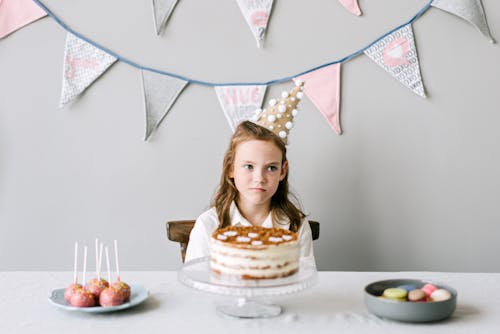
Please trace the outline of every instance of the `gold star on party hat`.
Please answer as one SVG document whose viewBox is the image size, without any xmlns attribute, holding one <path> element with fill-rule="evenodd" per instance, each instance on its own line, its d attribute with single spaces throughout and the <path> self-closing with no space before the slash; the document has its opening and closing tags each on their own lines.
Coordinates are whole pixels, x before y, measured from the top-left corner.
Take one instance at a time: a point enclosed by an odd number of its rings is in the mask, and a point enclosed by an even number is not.
<svg viewBox="0 0 500 334">
<path fill-rule="evenodd" d="M 295 84 L 296 86 L 289 92 L 283 91 L 280 98 L 274 98 L 268 101 L 268 107 L 256 110 L 255 114 L 251 120 L 255 123 L 271 131 L 283 140 L 286 145 L 289 133 L 289 131 L 294 127 L 294 117 L 298 114 L 297 105 L 304 95 L 303 90 L 304 83 L 296 79 Z"/>
</svg>

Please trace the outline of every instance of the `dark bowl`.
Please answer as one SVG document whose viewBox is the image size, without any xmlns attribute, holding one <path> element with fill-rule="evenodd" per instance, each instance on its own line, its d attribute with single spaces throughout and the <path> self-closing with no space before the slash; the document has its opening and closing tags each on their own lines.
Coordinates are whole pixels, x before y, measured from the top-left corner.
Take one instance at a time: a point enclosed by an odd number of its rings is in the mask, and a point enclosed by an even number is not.
<svg viewBox="0 0 500 334">
<path fill-rule="evenodd" d="M 380 317 L 405 322 L 429 322 L 442 320 L 451 316 L 456 307 L 457 294 L 456 290 L 443 284 L 431 281 L 412 279 L 391 279 L 371 283 L 366 286 L 364 296 L 365 304 L 370 312 Z M 428 283 L 447 290 L 451 293 L 452 297 L 448 300 L 436 302 L 418 302 L 398 301 L 382 298 L 380 297 L 386 288 L 391 288 L 409 284 L 414 285 L 419 288 Z"/>
</svg>

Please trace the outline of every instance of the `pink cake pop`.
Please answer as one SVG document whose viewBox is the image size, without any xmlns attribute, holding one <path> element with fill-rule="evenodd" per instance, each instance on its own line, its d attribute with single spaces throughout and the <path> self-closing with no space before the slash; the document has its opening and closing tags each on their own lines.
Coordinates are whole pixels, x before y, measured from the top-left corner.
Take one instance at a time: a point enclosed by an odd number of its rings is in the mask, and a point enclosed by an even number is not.
<svg viewBox="0 0 500 334">
<path fill-rule="evenodd" d="M 118 291 L 111 286 L 104 289 L 101 293 L 99 299 L 99 304 L 104 307 L 116 306 L 123 304 L 124 300 L 122 295 L 118 293 Z M 106 261 L 107 262 L 108 280 L 111 281 L 110 267 L 108 247 L 105 247 Z"/>
<path fill-rule="evenodd" d="M 112 284 L 111 286 L 122 296 L 124 301 L 128 301 L 130 297 L 131 293 L 131 289 L 129 285 L 122 281 L 121 282 L 119 267 L 118 253 L 118 249 L 117 240 L 114 240 L 115 254 L 115 258 L 117 274 L 117 281 Z"/>
<path fill-rule="evenodd" d="M 74 292 L 70 299 L 70 305 L 78 307 L 90 307 L 95 306 L 95 296 L 83 288 L 74 291 Z M 82 275 L 83 277 L 83 281 L 85 281 L 86 266 L 87 258 L 87 246 L 84 246 L 84 252 L 83 271 Z"/>
<path fill-rule="evenodd" d="M 94 295 L 95 299 L 98 300 L 100 295 L 103 290 L 109 286 L 109 282 L 101 278 L 100 273 L 101 269 L 102 257 L 103 243 L 100 244 L 100 250 L 98 251 L 98 242 L 97 238 L 95 243 L 96 259 L 96 278 L 91 279 L 87 284 L 87 290 Z"/>
<path fill-rule="evenodd" d="M 78 247 L 78 242 L 75 242 L 74 253 L 74 268 L 73 283 L 65 289 L 64 296 L 67 302 L 70 302 L 71 298 L 75 293 L 78 290 L 83 288 L 82 285 L 78 284 L 77 271 L 77 267 Z"/>
<path fill-rule="evenodd" d="M 115 289 L 112 287 L 106 287 L 101 293 L 99 299 L 99 304 L 104 307 L 117 306 L 123 304 L 124 302 L 123 296 Z"/>
<path fill-rule="evenodd" d="M 83 289 L 76 290 L 72 297 L 71 296 L 70 303 L 71 305 L 77 307 L 91 307 L 95 306 L 95 298 L 93 294 L 89 292 L 82 288 Z"/>
</svg>

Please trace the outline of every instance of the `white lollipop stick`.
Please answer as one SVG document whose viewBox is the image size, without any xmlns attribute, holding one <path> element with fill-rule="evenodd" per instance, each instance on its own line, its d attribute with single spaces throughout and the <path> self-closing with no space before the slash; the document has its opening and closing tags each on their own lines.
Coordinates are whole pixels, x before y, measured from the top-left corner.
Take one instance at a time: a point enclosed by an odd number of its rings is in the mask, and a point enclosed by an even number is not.
<svg viewBox="0 0 500 334">
<path fill-rule="evenodd" d="M 107 265 L 108 281 L 110 283 L 111 283 L 111 279 L 110 266 L 109 253 L 107 245 L 105 248 L 106 259 Z"/>
<path fill-rule="evenodd" d="M 118 255 L 118 247 L 117 240 L 114 240 L 115 256 L 115 260 L 117 276 L 117 281 L 120 281 L 120 275 Z"/>
<path fill-rule="evenodd" d="M 103 243 L 100 244 L 99 255 L 98 262 L 97 275 L 97 279 L 100 280 L 101 278 L 100 274 L 101 274 L 102 261 L 103 247 Z"/>
<path fill-rule="evenodd" d="M 98 250 L 98 238 L 96 238 L 95 241 L 95 255 L 96 271 L 96 275 L 98 278 L 99 280 L 99 265 Z"/>
<path fill-rule="evenodd" d="M 87 256 L 87 246 L 84 246 L 84 256 L 83 269 L 82 282 L 85 287 L 86 282 L 85 279 L 86 272 Z"/>
<path fill-rule="evenodd" d="M 74 271 L 73 280 L 74 284 L 77 284 L 78 279 L 77 276 L 77 267 L 78 249 L 78 242 L 75 242 L 74 251 Z"/>
</svg>

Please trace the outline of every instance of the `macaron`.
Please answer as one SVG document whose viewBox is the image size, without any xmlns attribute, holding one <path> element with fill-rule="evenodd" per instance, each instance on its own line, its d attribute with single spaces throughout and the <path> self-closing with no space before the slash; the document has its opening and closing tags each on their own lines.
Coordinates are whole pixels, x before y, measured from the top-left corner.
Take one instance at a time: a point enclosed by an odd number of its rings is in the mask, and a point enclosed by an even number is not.
<svg viewBox="0 0 500 334">
<path fill-rule="evenodd" d="M 448 290 L 444 289 L 438 289 L 433 292 L 432 293 L 430 297 L 430 301 L 436 302 L 443 301 L 450 299 L 452 297 L 450 292 Z"/>
<path fill-rule="evenodd" d="M 383 291 L 383 297 L 388 299 L 402 301 L 406 301 L 407 293 L 408 292 L 404 289 L 400 288 L 388 288 Z"/>
<path fill-rule="evenodd" d="M 420 289 L 423 291 L 424 291 L 427 297 L 430 297 L 432 293 L 438 289 L 437 287 L 431 284 L 426 284 Z"/>
<path fill-rule="evenodd" d="M 398 286 L 398 288 L 404 289 L 408 292 L 412 291 L 413 290 L 417 289 L 417 286 L 413 284 L 408 284 L 404 285 Z"/>
<path fill-rule="evenodd" d="M 414 289 L 408 293 L 408 300 L 412 302 L 417 302 L 424 301 L 424 303 L 427 299 L 427 295 L 426 294 L 423 290 L 419 289 Z"/>
</svg>

